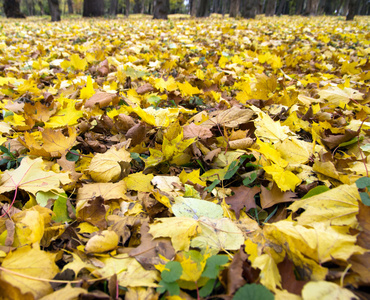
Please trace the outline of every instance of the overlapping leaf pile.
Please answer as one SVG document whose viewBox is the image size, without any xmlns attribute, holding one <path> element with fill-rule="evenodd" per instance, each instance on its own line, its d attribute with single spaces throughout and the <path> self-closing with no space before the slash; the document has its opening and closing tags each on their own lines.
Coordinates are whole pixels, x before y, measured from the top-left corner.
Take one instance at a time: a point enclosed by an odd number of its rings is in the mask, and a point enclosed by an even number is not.
<svg viewBox="0 0 370 300">
<path fill-rule="evenodd" d="M 39 21 L 2 21 L 1 33 L 0 94 L 3 119 L 0 123 L 2 149 L 0 188 L 1 197 L 0 242 L 0 291 L 10 299 L 58 299 L 93 298 L 158 299 L 162 293 L 172 299 L 204 298 L 210 296 L 241 299 L 253 294 L 258 299 L 276 298 L 309 299 L 365 297 L 358 288 L 370 284 L 369 204 L 367 195 L 370 144 L 369 97 L 369 21 L 364 18 L 349 24 L 338 18 L 292 18 L 284 17 L 254 20 L 217 19 L 156 21 L 148 20 L 65 21 L 57 24 L 46 24 Z"/>
</svg>

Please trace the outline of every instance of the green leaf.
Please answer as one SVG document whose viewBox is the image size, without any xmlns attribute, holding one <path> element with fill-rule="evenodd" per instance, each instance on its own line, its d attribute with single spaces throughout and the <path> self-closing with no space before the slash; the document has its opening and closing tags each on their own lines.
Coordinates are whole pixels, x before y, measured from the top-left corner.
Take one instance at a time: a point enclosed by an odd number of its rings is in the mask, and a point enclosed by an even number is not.
<svg viewBox="0 0 370 300">
<path fill-rule="evenodd" d="M 301 198 L 304 199 L 320 194 L 329 190 L 329 188 L 327 186 L 321 185 L 322 186 L 318 186 L 312 189 L 306 194 Z"/>
<path fill-rule="evenodd" d="M 225 175 L 224 179 L 228 180 L 228 179 L 232 178 L 232 176 L 236 173 L 239 168 L 239 164 L 238 161 L 233 161 L 230 165 L 226 174 Z"/>
<path fill-rule="evenodd" d="M 228 261 L 229 260 L 228 256 L 224 255 L 216 255 L 209 257 L 207 260 L 205 268 L 202 274 L 203 277 L 206 277 L 214 279 L 217 278 L 217 277 L 222 266 L 223 265 L 225 265 Z"/>
<path fill-rule="evenodd" d="M 244 299 L 253 300 L 261 300 L 259 299 L 268 300 L 273 300 L 274 296 L 272 292 L 270 292 L 267 288 L 262 285 L 256 284 L 246 284 L 237 291 L 232 299 L 235 300 L 246 300 Z"/>
<path fill-rule="evenodd" d="M 62 223 L 71 221 L 70 217 L 69 219 L 67 204 L 67 195 L 63 193 L 64 194 L 60 194 L 58 198 L 55 201 L 53 207 L 53 211 L 55 214 L 56 215 L 51 218 L 56 222 L 62 222 Z"/>
<path fill-rule="evenodd" d="M 199 296 L 203 298 L 206 297 L 211 294 L 215 284 L 216 279 L 209 279 L 206 284 L 199 290 Z"/>
<path fill-rule="evenodd" d="M 217 179 L 213 181 L 211 185 L 210 184 L 207 188 L 203 189 L 208 192 L 211 192 L 217 185 L 218 184 L 221 182 L 219 179 Z"/>
<path fill-rule="evenodd" d="M 356 184 L 357 188 L 362 189 L 368 187 L 370 187 L 370 177 L 363 177 L 359 178 L 356 182 Z"/>
<path fill-rule="evenodd" d="M 370 198 L 368 194 L 369 193 L 363 192 L 358 193 L 360 194 L 361 199 L 362 203 L 366 205 L 366 206 L 370 206 Z"/>
<path fill-rule="evenodd" d="M 161 274 L 162 280 L 168 283 L 174 282 L 180 278 L 183 270 L 181 265 L 180 262 L 174 261 L 170 261 L 165 265 L 165 269 L 164 269 Z"/>
<path fill-rule="evenodd" d="M 351 145 L 358 142 L 358 137 L 355 137 L 350 140 L 346 142 L 339 144 L 338 147 L 347 147 L 345 146 Z M 361 141 L 365 138 L 361 137 L 360 136 L 360 141 Z"/>
<path fill-rule="evenodd" d="M 66 155 L 66 159 L 69 161 L 75 162 L 78 161 L 79 157 L 79 155 L 78 151 L 74 150 L 69 151 Z"/>
<path fill-rule="evenodd" d="M 246 177 L 243 181 L 243 185 L 247 186 L 252 183 L 254 182 L 257 177 L 257 173 L 255 172 L 254 172 L 250 174 L 250 177 Z"/>
<path fill-rule="evenodd" d="M 171 296 L 178 295 L 180 294 L 180 288 L 177 282 L 166 282 L 162 280 L 159 283 L 159 287 L 157 287 L 157 292 L 162 294 L 163 293 L 166 291 L 168 291 L 169 292 Z"/>
</svg>

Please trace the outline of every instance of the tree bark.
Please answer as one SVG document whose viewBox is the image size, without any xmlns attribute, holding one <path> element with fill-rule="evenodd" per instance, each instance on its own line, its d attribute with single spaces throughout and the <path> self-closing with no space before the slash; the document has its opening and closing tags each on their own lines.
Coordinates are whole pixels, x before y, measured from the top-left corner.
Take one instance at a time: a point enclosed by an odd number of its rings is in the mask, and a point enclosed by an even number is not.
<svg viewBox="0 0 370 300">
<path fill-rule="evenodd" d="M 208 5 L 208 0 L 199 0 L 199 4 L 198 9 L 196 15 L 198 17 L 204 17 L 208 15 L 207 7 Z M 222 0 L 225 1 L 227 0 Z"/>
<path fill-rule="evenodd" d="M 3 6 L 4 12 L 7 18 L 26 18 L 26 17 L 20 10 L 20 1 L 18 0 L 4 0 Z"/>
<path fill-rule="evenodd" d="M 145 8 L 145 0 L 142 0 L 141 9 L 140 13 L 143 14 L 144 14 Z"/>
<path fill-rule="evenodd" d="M 168 19 L 169 5 L 169 0 L 154 0 L 153 15 L 153 19 Z"/>
<path fill-rule="evenodd" d="M 141 0 L 135 0 L 133 9 L 133 13 L 136 14 L 140 13 L 141 11 Z"/>
<path fill-rule="evenodd" d="M 319 4 L 319 0 L 308 0 L 306 5 L 306 9 L 305 10 L 304 15 L 317 15 L 318 8 Z"/>
<path fill-rule="evenodd" d="M 357 0 L 350 0 L 348 6 L 348 13 L 346 17 L 346 21 L 350 21 L 354 20 L 354 18 L 356 14 L 358 11 L 359 5 L 359 1 Z"/>
<path fill-rule="evenodd" d="M 239 16 L 240 14 L 240 0 L 230 0 L 230 8 L 229 15 L 230 17 L 234 17 L 234 18 Z"/>
<path fill-rule="evenodd" d="M 68 8 L 68 12 L 69 14 L 73 14 L 74 13 L 72 0 L 67 0 Z"/>
<path fill-rule="evenodd" d="M 125 3 L 125 15 L 128 19 L 129 16 L 130 8 L 130 0 L 126 0 Z"/>
<path fill-rule="evenodd" d="M 83 17 L 92 17 L 103 16 L 104 14 L 104 0 L 84 0 L 83 7 Z"/>
<path fill-rule="evenodd" d="M 242 4 L 241 5 L 242 9 L 241 14 L 243 18 L 255 18 L 257 10 L 258 2 L 257 0 L 242 0 Z"/>
<path fill-rule="evenodd" d="M 276 4 L 276 0 L 267 0 L 266 4 L 265 15 L 266 16 L 273 16 L 275 13 Z"/>
<path fill-rule="evenodd" d="M 304 0 L 296 0 L 295 5 L 296 3 L 295 9 L 295 13 L 296 15 L 300 15 L 303 11 Z"/>
<path fill-rule="evenodd" d="M 286 0 L 281 0 L 278 6 L 276 11 L 276 15 L 280 16 L 282 14 L 285 12 L 285 9 L 287 2 Z"/>
<path fill-rule="evenodd" d="M 49 8 L 52 22 L 56 22 L 61 20 L 61 12 L 59 6 L 59 0 L 48 0 Z"/>
<path fill-rule="evenodd" d="M 39 6 L 40 10 L 40 15 L 43 16 L 45 14 L 43 4 L 41 0 L 38 0 L 37 2 Z"/>
<path fill-rule="evenodd" d="M 117 12 L 118 2 L 118 0 L 110 0 L 110 2 L 109 15 L 114 16 L 116 16 Z"/>
</svg>

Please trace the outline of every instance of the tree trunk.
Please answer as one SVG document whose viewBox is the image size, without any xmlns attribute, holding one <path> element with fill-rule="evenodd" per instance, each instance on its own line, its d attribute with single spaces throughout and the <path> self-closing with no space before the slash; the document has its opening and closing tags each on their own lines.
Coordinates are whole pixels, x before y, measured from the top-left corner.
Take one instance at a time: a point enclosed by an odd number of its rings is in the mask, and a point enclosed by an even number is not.
<svg viewBox="0 0 370 300">
<path fill-rule="evenodd" d="M 309 15 L 314 16 L 312 15 L 317 15 L 318 8 L 319 4 L 319 0 L 308 0 L 306 5 L 306 9 L 305 10 L 304 15 Z"/>
<path fill-rule="evenodd" d="M 344 16 L 346 16 L 348 13 L 349 0 L 343 0 L 345 1 L 341 1 L 341 3 L 339 11 L 339 15 Z"/>
<path fill-rule="evenodd" d="M 295 5 L 296 5 L 295 8 L 295 14 L 298 15 L 302 14 L 303 10 L 304 0 L 296 0 Z"/>
<path fill-rule="evenodd" d="M 278 6 L 276 11 L 276 15 L 280 16 L 282 14 L 285 12 L 285 9 L 287 2 L 286 0 L 281 0 Z"/>
<path fill-rule="evenodd" d="M 118 2 L 118 0 L 110 0 L 110 2 L 109 15 L 114 16 L 116 16 L 117 12 Z"/>
<path fill-rule="evenodd" d="M 354 20 L 354 18 L 356 14 L 358 11 L 359 5 L 359 1 L 357 0 L 350 0 L 348 6 L 348 13 L 346 17 L 346 21 L 350 21 Z"/>
<path fill-rule="evenodd" d="M 208 0 L 200 0 L 199 3 L 199 4 L 196 16 L 199 17 L 204 17 L 208 15 L 207 7 L 208 5 Z M 222 0 L 225 1 L 227 0 Z"/>
<path fill-rule="evenodd" d="M 68 8 L 68 12 L 69 14 L 73 14 L 74 13 L 72 0 L 67 0 Z"/>
<path fill-rule="evenodd" d="M 43 4 L 41 0 L 38 0 L 37 2 L 39 6 L 40 10 L 40 15 L 43 16 L 45 14 Z"/>
<path fill-rule="evenodd" d="M 276 4 L 276 0 L 267 0 L 266 4 L 265 15 L 266 16 L 273 16 L 275 13 Z"/>
<path fill-rule="evenodd" d="M 141 9 L 140 13 L 143 14 L 144 14 L 145 8 L 145 0 L 142 0 Z"/>
<path fill-rule="evenodd" d="M 240 14 L 240 0 L 230 0 L 230 8 L 229 15 L 230 17 L 234 17 L 234 18 L 239 16 Z"/>
<path fill-rule="evenodd" d="M 222 0 L 222 9 L 221 14 L 222 12 L 222 16 L 223 18 L 226 13 L 226 9 L 228 0 Z M 207 16 L 208 14 L 208 12 L 207 14 L 205 10 L 205 15 L 202 16 Z M 207 3 L 205 7 L 206 9 L 207 7 Z"/>
<path fill-rule="evenodd" d="M 61 12 L 59 6 L 59 0 L 48 0 L 49 8 L 51 17 L 51 21 L 53 22 L 60 21 L 61 19 Z"/>
<path fill-rule="evenodd" d="M 154 0 L 153 15 L 153 19 L 168 19 L 169 5 L 169 0 Z"/>
<path fill-rule="evenodd" d="M 196 17 L 197 13 L 200 0 L 191 0 L 190 11 L 191 18 L 192 17 Z"/>
<path fill-rule="evenodd" d="M 34 1 L 32 0 L 26 0 L 26 5 L 28 13 L 29 16 L 33 16 L 34 14 Z"/>
<path fill-rule="evenodd" d="M 84 0 L 83 7 L 83 17 L 92 17 L 103 16 L 104 14 L 104 0 Z"/>
<path fill-rule="evenodd" d="M 130 0 L 126 0 L 125 3 L 125 15 L 127 19 L 129 17 L 130 7 Z"/>
<path fill-rule="evenodd" d="M 3 6 L 4 12 L 7 18 L 26 18 L 24 14 L 20 12 L 20 1 L 18 0 L 4 0 Z"/>
<path fill-rule="evenodd" d="M 258 2 L 257 0 L 242 0 L 242 4 L 241 5 L 242 9 L 241 14 L 243 18 L 255 18 L 257 10 Z"/>
<path fill-rule="evenodd" d="M 140 13 L 141 11 L 141 0 L 135 0 L 133 9 L 133 13 L 136 14 Z"/>
</svg>

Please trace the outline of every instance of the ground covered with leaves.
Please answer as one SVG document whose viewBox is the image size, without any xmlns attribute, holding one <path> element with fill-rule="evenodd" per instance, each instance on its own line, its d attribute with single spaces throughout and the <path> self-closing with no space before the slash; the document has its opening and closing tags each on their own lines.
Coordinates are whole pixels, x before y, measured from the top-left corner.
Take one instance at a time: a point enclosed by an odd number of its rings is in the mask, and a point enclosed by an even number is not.
<svg viewBox="0 0 370 300">
<path fill-rule="evenodd" d="M 369 163 L 366 158 L 370 152 L 369 18 L 359 18 L 353 23 L 337 17 L 277 17 L 252 20 L 219 19 L 123 20 L 68 20 L 53 24 L 35 19 L 20 21 L 1 20 L 0 51 L 1 147 L 0 292 L 2 299 L 181 299 L 366 299 L 365 287 L 370 283 Z"/>
</svg>

